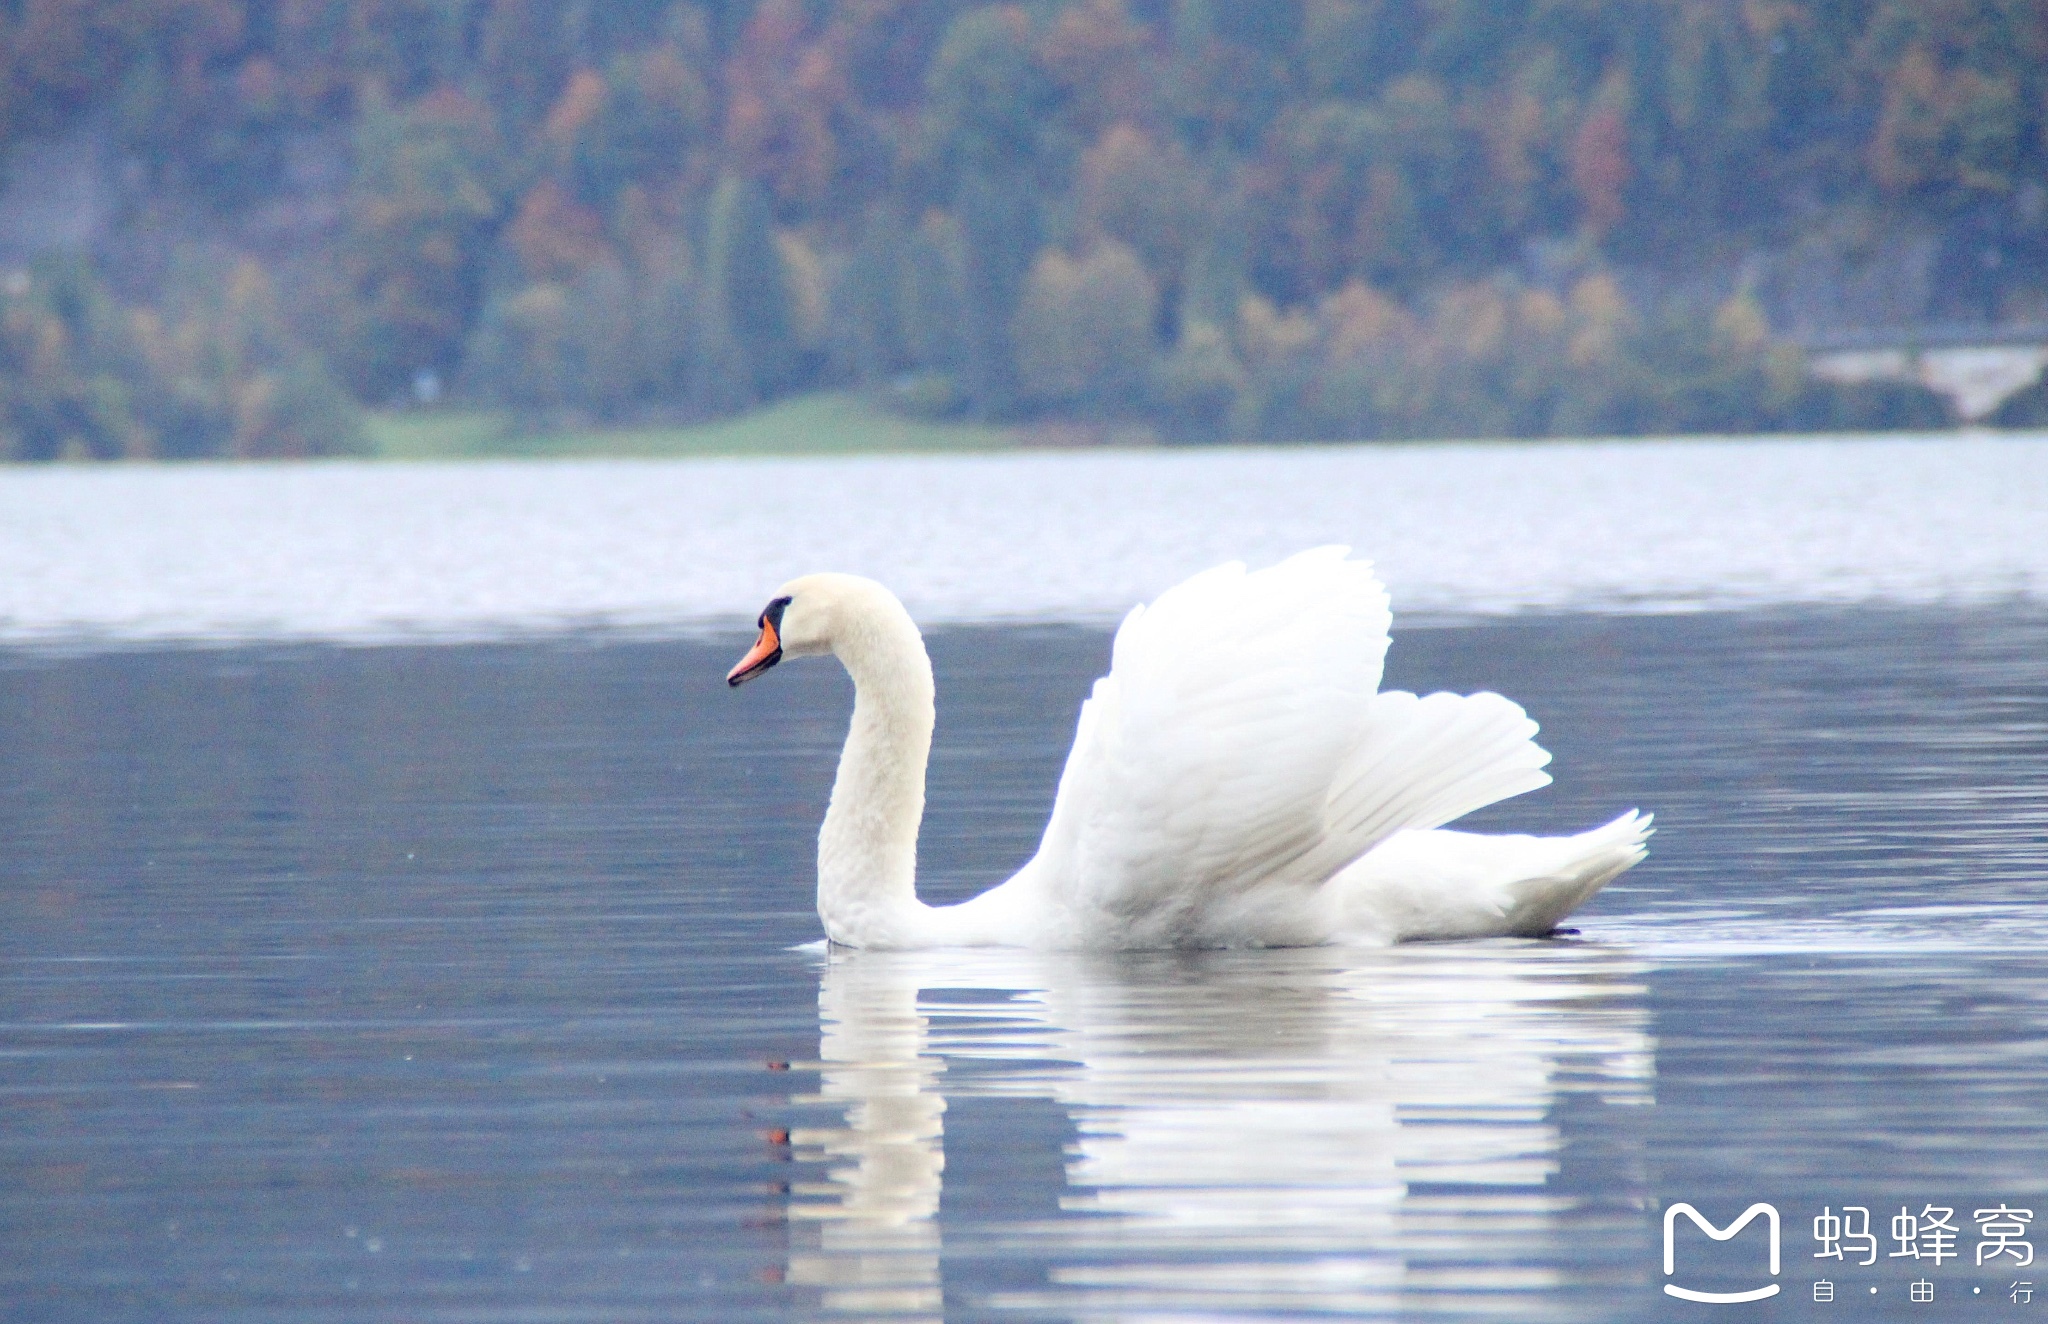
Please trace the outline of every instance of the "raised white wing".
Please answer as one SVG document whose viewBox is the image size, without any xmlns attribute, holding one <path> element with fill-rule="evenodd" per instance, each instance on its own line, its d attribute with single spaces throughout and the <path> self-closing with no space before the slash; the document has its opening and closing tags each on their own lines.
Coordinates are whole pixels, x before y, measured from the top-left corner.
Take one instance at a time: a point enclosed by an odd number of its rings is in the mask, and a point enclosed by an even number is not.
<svg viewBox="0 0 2048 1324">
<path fill-rule="evenodd" d="M 1377 694 L 1390 623 L 1386 593 L 1365 562 L 1346 560 L 1347 549 L 1329 546 L 1254 573 L 1235 563 L 1197 575 L 1128 615 L 1117 635 L 1111 669 L 1087 700 L 1040 851 L 1022 875 L 1064 932 L 1054 938 L 1076 945 L 1141 946 L 1281 944 L 1325 941 L 1332 918 L 1321 887 L 1343 866 L 1402 828 L 1437 826 L 1486 803 L 1545 784 L 1547 755 L 1530 741 L 1536 729 L 1517 706 L 1497 696 Z"/>
</svg>

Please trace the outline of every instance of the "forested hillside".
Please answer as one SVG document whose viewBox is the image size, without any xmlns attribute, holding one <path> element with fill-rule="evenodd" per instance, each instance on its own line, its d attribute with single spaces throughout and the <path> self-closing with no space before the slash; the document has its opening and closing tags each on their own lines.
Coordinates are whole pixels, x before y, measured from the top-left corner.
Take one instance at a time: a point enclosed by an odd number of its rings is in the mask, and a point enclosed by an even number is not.
<svg viewBox="0 0 2048 1324">
<path fill-rule="evenodd" d="M 99 211 L 75 244 L 19 236 L 0 298 L 0 455 L 291 454 L 348 450 L 361 404 L 440 399 L 589 419 L 706 416 L 825 386 L 857 386 L 922 415 L 1142 419 L 1173 439 L 1525 435 L 1910 425 L 1944 422 L 1946 404 L 1919 388 L 1835 387 L 1809 379 L 1786 323 L 2032 318 L 2048 305 L 2048 0 L 889 0 L 17 0 L 0 6 L 0 126 L 21 192 L 26 161 L 86 179 Z"/>
</svg>

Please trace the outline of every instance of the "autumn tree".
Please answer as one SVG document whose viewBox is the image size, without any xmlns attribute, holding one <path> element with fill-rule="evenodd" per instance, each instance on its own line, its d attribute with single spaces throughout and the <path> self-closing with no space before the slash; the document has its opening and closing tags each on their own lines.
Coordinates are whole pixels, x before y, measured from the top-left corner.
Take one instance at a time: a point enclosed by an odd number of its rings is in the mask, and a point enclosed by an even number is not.
<svg viewBox="0 0 2048 1324">
<path fill-rule="evenodd" d="M 1086 239 L 1111 239 L 1130 246 L 1166 287 L 1166 298 L 1175 298 L 1192 248 L 1208 235 L 1212 222 L 1203 179 L 1179 141 L 1161 142 L 1132 124 L 1120 123 L 1105 132 L 1095 145 L 1082 155 L 1076 192 L 1079 228 Z"/>
<path fill-rule="evenodd" d="M 459 93 L 442 90 L 403 107 L 371 106 L 357 131 L 355 179 L 348 206 L 348 232 L 343 245 L 343 264 L 349 288 L 339 349 L 352 386 L 368 399 L 382 399 L 406 387 L 422 369 L 451 377 L 482 290 L 482 256 L 503 215 L 508 172 L 496 132 L 480 106 Z"/>
<path fill-rule="evenodd" d="M 1079 407 L 1093 413 L 1126 413 L 1141 404 L 1153 354 L 1157 290 L 1138 255 L 1127 245 L 1105 239 L 1078 260 L 1054 248 L 1041 253 L 1032 266 L 1017 316 L 1016 337 L 1022 383 L 1039 405 Z"/>
<path fill-rule="evenodd" d="M 727 176 L 711 196 L 706 219 L 704 278 L 705 353 L 702 395 L 708 402 L 751 402 L 770 398 L 786 387 L 796 370 L 798 349 L 788 273 L 775 238 L 767 193 L 758 183 L 738 176 Z"/>
</svg>

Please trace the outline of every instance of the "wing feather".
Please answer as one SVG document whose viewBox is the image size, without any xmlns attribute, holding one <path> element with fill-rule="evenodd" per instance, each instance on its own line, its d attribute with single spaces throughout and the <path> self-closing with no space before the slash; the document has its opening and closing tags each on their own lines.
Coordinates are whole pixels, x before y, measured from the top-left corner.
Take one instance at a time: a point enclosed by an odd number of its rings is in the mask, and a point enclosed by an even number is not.
<svg viewBox="0 0 2048 1324">
<path fill-rule="evenodd" d="M 1320 941 L 1330 918 L 1319 891 L 1344 866 L 1403 828 L 1436 827 L 1486 803 L 1542 785 L 1548 756 L 1530 740 L 1537 728 L 1516 705 L 1498 696 L 1378 694 L 1390 624 L 1387 595 L 1367 562 L 1348 560 L 1348 548 L 1327 546 L 1253 573 L 1237 562 L 1197 575 L 1128 614 L 1115 639 L 1111 668 L 1086 701 L 1041 848 L 1025 872 L 1079 945 L 1158 946 Z"/>
</svg>

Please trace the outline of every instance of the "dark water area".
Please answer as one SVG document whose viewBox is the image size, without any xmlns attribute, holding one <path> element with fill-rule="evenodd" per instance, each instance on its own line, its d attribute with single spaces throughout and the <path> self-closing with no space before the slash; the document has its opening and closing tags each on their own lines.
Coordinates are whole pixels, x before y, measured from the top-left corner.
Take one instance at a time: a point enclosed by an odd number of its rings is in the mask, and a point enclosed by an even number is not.
<svg viewBox="0 0 2048 1324">
<path fill-rule="evenodd" d="M 1461 823 L 1479 830 L 1577 831 L 1636 805 L 1658 814 L 1650 858 L 1588 907 L 1572 940 L 1084 958 L 1008 953 L 831 954 L 812 949 L 811 852 L 851 694 L 836 667 L 805 663 L 732 694 L 719 681 L 744 641 L 148 651 L 0 659 L 0 1321 L 63 1321 L 1462 1318 L 1675 1320 L 1717 1313 L 1663 1291 L 1782 1289 L 1728 1318 L 2028 1318 L 2048 1302 L 2048 1026 L 2048 617 L 2028 611 L 1867 611 L 1554 618 L 1397 633 L 1390 686 L 1507 692 L 1542 722 L 1557 784 Z M 1087 682 L 1106 664 L 1107 635 L 1071 628 L 952 630 L 933 637 L 941 716 L 921 863 L 926 898 L 955 900 L 1007 875 L 1034 847 Z M 1781 1215 L 1782 1271 L 1766 1266 L 1763 1217 L 1723 1243 L 1680 1221 L 1666 1275 L 1663 1211 L 1685 1201 L 1720 1228 L 1760 1201 Z"/>
</svg>

